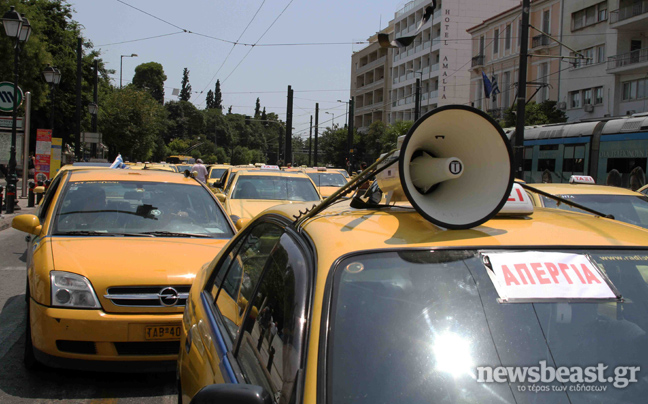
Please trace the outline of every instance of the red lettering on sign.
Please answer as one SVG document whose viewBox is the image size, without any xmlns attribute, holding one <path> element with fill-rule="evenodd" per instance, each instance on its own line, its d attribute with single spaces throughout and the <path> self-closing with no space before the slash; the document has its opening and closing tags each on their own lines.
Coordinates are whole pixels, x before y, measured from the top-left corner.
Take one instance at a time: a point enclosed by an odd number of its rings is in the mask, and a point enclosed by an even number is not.
<svg viewBox="0 0 648 404">
<path fill-rule="evenodd" d="M 588 282 L 588 284 L 590 284 L 594 282 L 600 284 L 601 282 L 600 280 L 595 277 L 593 273 L 589 270 L 585 264 L 581 264 L 581 268 Z"/>
<path fill-rule="evenodd" d="M 524 198 L 520 190 L 521 189 L 516 189 L 519 199 L 520 202 L 524 201 Z"/>
<path fill-rule="evenodd" d="M 557 267 L 552 263 L 546 262 L 544 264 L 551 277 L 552 278 L 554 283 L 558 284 L 559 282 L 557 278 L 560 274 L 560 273 Z"/>
<path fill-rule="evenodd" d="M 586 284 L 586 282 L 585 280 L 580 273 L 577 268 L 575 264 L 571 264 L 571 267 L 574 272 L 575 272 L 582 284 Z"/>
<path fill-rule="evenodd" d="M 508 286 L 514 283 L 519 286 L 520 284 L 518 281 L 506 265 L 502 265 L 502 269 L 505 281 L 507 286 Z"/>
<path fill-rule="evenodd" d="M 531 263 L 530 265 L 536 276 L 540 284 L 549 284 L 552 282 L 548 279 L 544 278 L 546 274 L 546 272 L 542 269 L 542 264 L 540 263 Z"/>
<path fill-rule="evenodd" d="M 527 264 L 515 264 L 514 266 L 522 280 L 523 284 L 527 284 L 527 283 L 522 272 L 523 271 L 525 272 L 531 284 L 535 284 L 535 282 L 531 275 L 529 270 L 526 265 Z"/>
<path fill-rule="evenodd" d="M 573 284 L 573 283 L 570 278 L 567 274 L 566 270 L 570 269 L 569 268 L 568 265 L 563 263 L 558 263 L 559 267 L 563 275 L 566 279 L 568 283 L 569 284 Z"/>
</svg>

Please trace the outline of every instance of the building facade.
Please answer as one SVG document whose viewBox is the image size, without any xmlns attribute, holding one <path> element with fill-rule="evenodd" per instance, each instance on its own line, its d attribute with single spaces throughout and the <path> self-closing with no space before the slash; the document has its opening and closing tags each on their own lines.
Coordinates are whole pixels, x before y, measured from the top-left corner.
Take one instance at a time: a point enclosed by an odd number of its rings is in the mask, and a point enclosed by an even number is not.
<svg viewBox="0 0 648 404">
<path fill-rule="evenodd" d="M 472 57 L 470 71 L 470 101 L 472 105 L 487 112 L 497 119 L 502 118 L 503 111 L 513 106 L 516 98 L 519 69 L 519 56 L 521 44 L 521 5 L 518 5 L 484 21 L 468 30 L 472 39 Z M 529 24 L 537 29 L 530 28 L 528 47 L 529 58 L 527 64 L 527 99 L 540 103 L 546 100 L 558 101 L 561 68 L 560 53 L 560 45 L 550 37 L 559 38 L 562 32 L 561 19 L 561 0 L 537 0 L 531 2 L 531 9 L 529 17 Z M 483 74 L 491 81 L 496 79 L 500 93 L 494 96 L 485 97 Z"/>
</svg>

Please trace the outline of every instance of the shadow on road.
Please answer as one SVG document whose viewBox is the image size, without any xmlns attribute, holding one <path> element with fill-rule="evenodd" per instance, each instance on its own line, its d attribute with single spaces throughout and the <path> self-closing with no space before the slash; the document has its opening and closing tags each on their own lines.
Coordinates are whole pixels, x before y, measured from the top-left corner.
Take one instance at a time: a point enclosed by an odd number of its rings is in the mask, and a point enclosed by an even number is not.
<svg viewBox="0 0 648 404">
<path fill-rule="evenodd" d="M 0 314 L 0 385 L 0 390 L 9 396 L 24 398 L 46 400 L 70 400 L 74 402 L 87 399 L 139 397 L 138 402 L 158 402 L 157 398 L 147 401 L 146 397 L 157 397 L 175 394 L 175 373 L 123 374 L 66 370 L 49 368 L 42 366 L 33 371 L 27 371 L 24 367 L 22 361 L 24 346 L 25 312 L 25 295 L 17 295 L 7 301 Z M 3 403 L 6 398 L 0 399 Z"/>
</svg>

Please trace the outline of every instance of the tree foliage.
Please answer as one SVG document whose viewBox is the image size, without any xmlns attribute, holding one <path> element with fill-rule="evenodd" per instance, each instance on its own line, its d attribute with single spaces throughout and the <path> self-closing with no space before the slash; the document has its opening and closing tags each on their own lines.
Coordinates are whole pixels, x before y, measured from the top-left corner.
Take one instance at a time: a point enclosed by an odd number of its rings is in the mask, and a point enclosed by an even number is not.
<svg viewBox="0 0 648 404">
<path fill-rule="evenodd" d="M 533 101 L 526 104 L 525 109 L 525 125 L 540 125 L 554 123 L 562 123 L 567 121 L 567 117 L 564 111 L 558 110 L 556 107 L 556 101 L 547 100 L 539 104 Z M 500 123 L 502 127 L 512 127 L 516 126 L 517 120 L 517 107 L 515 106 L 504 111 L 503 119 Z"/>
<path fill-rule="evenodd" d="M 222 97 L 220 81 L 218 79 L 215 86 L 214 97 L 214 108 L 223 110 L 222 100 Z"/>
<path fill-rule="evenodd" d="M 182 101 L 186 101 L 186 102 L 190 101 L 192 88 L 189 82 L 189 70 L 186 68 L 184 68 L 180 91 L 179 98 Z"/>
<path fill-rule="evenodd" d="M 164 82 L 166 81 L 167 77 L 164 72 L 163 66 L 159 63 L 155 62 L 151 62 L 147 63 L 141 64 L 135 68 L 135 73 L 132 84 L 137 88 L 141 89 L 147 92 L 157 101 L 162 105 L 164 102 Z"/>
</svg>

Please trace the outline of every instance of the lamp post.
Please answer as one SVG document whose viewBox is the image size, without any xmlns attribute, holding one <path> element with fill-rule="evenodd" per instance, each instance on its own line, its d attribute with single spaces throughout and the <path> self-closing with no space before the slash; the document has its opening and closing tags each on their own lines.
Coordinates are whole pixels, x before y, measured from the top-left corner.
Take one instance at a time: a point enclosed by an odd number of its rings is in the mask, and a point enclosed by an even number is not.
<svg viewBox="0 0 648 404">
<path fill-rule="evenodd" d="M 324 112 L 327 114 L 333 115 L 332 116 L 332 123 L 331 128 L 334 129 L 334 117 L 335 117 L 334 113 L 326 111 Z"/>
<path fill-rule="evenodd" d="M 348 116 L 348 113 L 349 101 L 337 100 L 337 102 L 341 103 L 345 103 L 345 115 L 347 118 L 347 123 L 345 123 L 345 128 L 346 128 L 348 123 L 351 118 L 351 117 Z"/>
<path fill-rule="evenodd" d="M 13 100 L 14 106 L 12 116 L 12 130 L 10 152 L 10 158 L 8 166 L 6 201 L 6 213 L 13 213 L 16 199 L 16 187 L 17 183 L 16 168 L 17 113 L 18 107 L 17 103 L 18 87 L 18 74 L 19 54 L 21 50 L 21 44 L 27 42 L 31 33 L 31 26 L 27 18 L 15 11 L 15 7 L 11 6 L 9 11 L 4 14 L 2 20 L 6 35 L 11 38 L 15 38 L 14 53 L 14 87 Z M 27 170 L 27 167 L 22 168 Z"/>
<path fill-rule="evenodd" d="M 89 112 L 92 116 L 92 127 L 93 133 L 97 133 L 96 125 L 96 121 L 99 108 L 97 102 L 93 102 L 88 104 L 88 110 Z M 92 143 L 91 148 L 91 158 L 95 158 L 96 156 L 96 148 L 97 144 L 96 143 Z"/>
<path fill-rule="evenodd" d="M 136 54 L 133 54 L 129 55 L 121 55 L 120 60 L 120 90 L 122 87 L 122 78 L 123 62 L 123 58 L 126 57 L 138 57 L 138 55 Z"/>
<path fill-rule="evenodd" d="M 52 67 L 48 64 L 43 73 L 45 80 L 50 86 L 51 101 L 50 122 L 50 128 L 54 133 L 54 119 L 55 97 L 55 92 L 56 86 L 60 83 L 61 77 L 61 73 L 58 68 Z"/>
<path fill-rule="evenodd" d="M 415 116 L 414 121 L 417 121 L 420 116 L 421 102 L 421 84 L 423 72 L 410 69 L 406 71 L 415 73 L 420 75 L 420 79 L 418 78 L 416 79 L 415 110 Z"/>
</svg>

